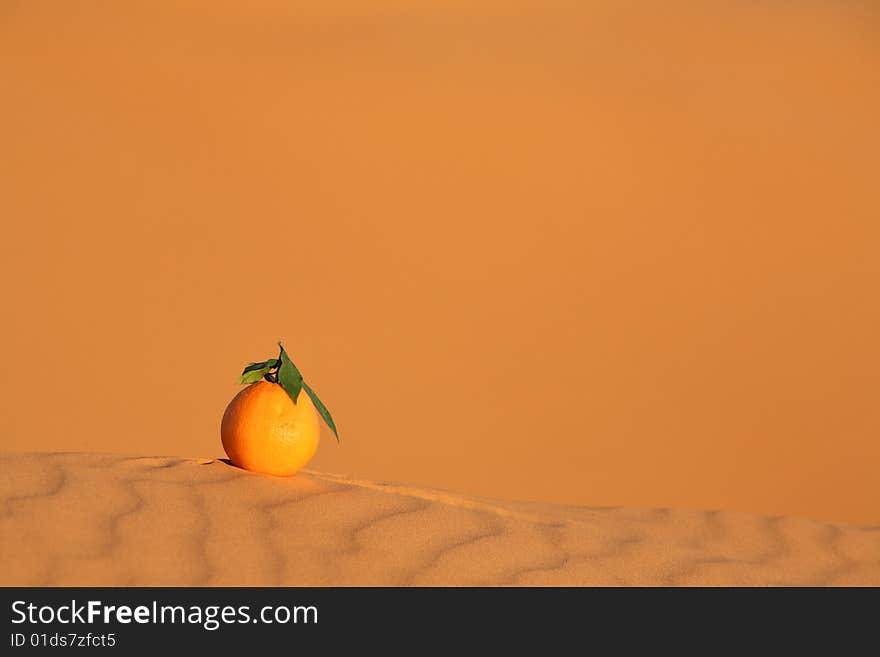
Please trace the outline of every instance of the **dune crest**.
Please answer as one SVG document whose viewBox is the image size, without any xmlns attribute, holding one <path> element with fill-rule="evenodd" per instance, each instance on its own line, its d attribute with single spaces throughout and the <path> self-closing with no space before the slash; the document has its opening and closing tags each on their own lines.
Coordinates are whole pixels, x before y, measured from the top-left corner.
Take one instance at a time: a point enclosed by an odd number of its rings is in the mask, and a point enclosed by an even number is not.
<svg viewBox="0 0 880 657">
<path fill-rule="evenodd" d="M 306 471 L 286 480 L 247 473 L 215 459 L 125 456 L 81 453 L 0 454 L 0 585 L 741 585 L 880 585 L 880 527 L 856 527 L 782 517 L 773 518 L 726 512 L 575 507 L 485 500 L 443 492 Z"/>
</svg>

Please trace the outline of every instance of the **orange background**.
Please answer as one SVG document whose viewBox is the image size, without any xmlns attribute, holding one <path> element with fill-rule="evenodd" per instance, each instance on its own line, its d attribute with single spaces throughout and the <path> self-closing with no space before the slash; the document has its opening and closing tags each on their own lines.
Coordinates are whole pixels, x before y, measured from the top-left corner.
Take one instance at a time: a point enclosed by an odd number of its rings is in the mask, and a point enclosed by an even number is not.
<svg viewBox="0 0 880 657">
<path fill-rule="evenodd" d="M 3 0 L 0 4 L 0 215 L 3 225 L 0 423 L 1 448 L 222 456 L 218 422 L 245 361 L 273 356 L 279 337 L 337 418 L 343 445 L 325 437 L 312 468 L 490 496 L 586 504 L 722 508 L 858 522 L 880 522 L 880 179 L 880 15 L 877 3 L 691 2 L 317 2 L 54 2 Z"/>
</svg>

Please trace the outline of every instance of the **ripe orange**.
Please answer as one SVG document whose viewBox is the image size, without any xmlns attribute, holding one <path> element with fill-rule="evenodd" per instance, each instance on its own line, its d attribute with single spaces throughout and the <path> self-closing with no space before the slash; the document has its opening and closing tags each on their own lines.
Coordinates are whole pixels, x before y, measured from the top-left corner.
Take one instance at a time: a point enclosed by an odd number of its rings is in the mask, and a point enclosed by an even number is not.
<svg viewBox="0 0 880 657">
<path fill-rule="evenodd" d="M 294 474 L 310 460 L 316 451 L 319 440 L 319 417 L 314 405 L 304 389 L 299 391 L 296 404 L 280 384 L 267 381 L 258 381 L 245 388 L 234 397 L 227 407 L 222 420 L 221 435 L 223 447 L 233 464 L 244 469 L 277 476 L 288 476 Z"/>
</svg>

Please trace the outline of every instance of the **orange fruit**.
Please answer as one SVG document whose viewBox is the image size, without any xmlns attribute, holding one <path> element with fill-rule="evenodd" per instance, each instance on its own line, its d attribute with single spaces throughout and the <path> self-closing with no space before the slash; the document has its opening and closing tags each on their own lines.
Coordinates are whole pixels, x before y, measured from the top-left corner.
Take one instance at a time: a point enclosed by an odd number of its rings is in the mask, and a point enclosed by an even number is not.
<svg viewBox="0 0 880 657">
<path fill-rule="evenodd" d="M 246 387 L 233 398 L 225 410 L 221 425 L 221 439 L 225 451 L 232 463 L 239 467 L 256 472 L 279 476 L 288 476 L 294 474 L 310 460 L 316 451 L 319 440 L 319 418 L 315 406 L 304 389 L 300 389 L 295 405 L 281 384 L 267 381 L 259 381 Z"/>
</svg>

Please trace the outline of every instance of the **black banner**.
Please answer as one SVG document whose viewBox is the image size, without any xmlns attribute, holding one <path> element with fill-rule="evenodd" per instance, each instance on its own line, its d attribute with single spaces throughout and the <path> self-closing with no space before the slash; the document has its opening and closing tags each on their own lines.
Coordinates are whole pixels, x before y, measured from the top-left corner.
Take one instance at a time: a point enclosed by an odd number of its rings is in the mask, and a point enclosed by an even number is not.
<svg viewBox="0 0 880 657">
<path fill-rule="evenodd" d="M 729 589 L 447 588 L 1 588 L 5 632 L 3 654 L 58 654 L 63 650 L 124 655 L 161 650 L 240 650 L 274 646 L 293 653 L 307 647 L 329 656 L 353 647 L 423 653 L 442 647 L 468 652 L 474 638 L 490 641 L 495 647 L 537 645 L 555 653 L 588 652 L 609 645 L 616 649 L 696 645 L 714 636 L 710 651 L 723 646 L 765 647 L 775 639 L 783 648 L 807 641 L 814 649 L 824 637 L 837 650 L 853 642 L 867 647 L 876 643 L 880 589 Z"/>
</svg>

